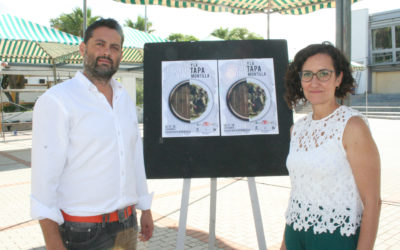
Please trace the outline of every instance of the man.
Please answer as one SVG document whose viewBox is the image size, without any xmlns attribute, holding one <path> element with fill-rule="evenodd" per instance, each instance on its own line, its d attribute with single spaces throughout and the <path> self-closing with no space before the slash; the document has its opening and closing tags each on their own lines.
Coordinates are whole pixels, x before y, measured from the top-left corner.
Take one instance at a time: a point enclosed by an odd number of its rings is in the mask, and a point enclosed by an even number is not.
<svg viewBox="0 0 400 250">
<path fill-rule="evenodd" d="M 84 41 L 80 46 L 80 52 L 85 60 L 83 73 L 77 72 L 74 78 L 53 87 L 40 97 L 36 103 L 33 116 L 31 213 L 33 218 L 39 220 L 43 233 L 47 249 L 136 249 L 137 229 L 136 208 L 141 209 L 141 240 L 147 241 L 153 234 L 153 221 L 150 209 L 152 199 L 152 195 L 148 193 L 143 160 L 143 149 L 136 116 L 135 106 L 120 83 L 112 79 L 119 66 L 122 57 L 123 31 L 114 19 L 101 19 L 89 26 L 85 34 Z"/>
</svg>

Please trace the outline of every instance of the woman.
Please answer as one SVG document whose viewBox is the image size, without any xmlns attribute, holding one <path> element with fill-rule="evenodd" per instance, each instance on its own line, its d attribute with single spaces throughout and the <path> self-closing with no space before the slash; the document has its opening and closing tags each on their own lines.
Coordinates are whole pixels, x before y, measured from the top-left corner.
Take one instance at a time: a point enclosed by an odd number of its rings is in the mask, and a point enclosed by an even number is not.
<svg viewBox="0 0 400 250">
<path fill-rule="evenodd" d="M 299 51 L 290 65 L 285 78 L 286 91 L 285 99 L 290 108 L 294 108 L 300 101 L 307 101 L 311 103 L 312 113 L 296 122 L 291 129 L 290 151 L 287 160 L 287 166 L 290 175 L 292 187 L 288 208 L 286 214 L 286 227 L 281 249 L 325 249 L 373 249 L 377 232 L 380 210 L 380 157 L 364 116 L 355 110 L 337 103 L 337 98 L 342 99 L 352 90 L 354 81 L 351 73 L 350 64 L 340 51 L 328 43 L 311 45 Z"/>
</svg>

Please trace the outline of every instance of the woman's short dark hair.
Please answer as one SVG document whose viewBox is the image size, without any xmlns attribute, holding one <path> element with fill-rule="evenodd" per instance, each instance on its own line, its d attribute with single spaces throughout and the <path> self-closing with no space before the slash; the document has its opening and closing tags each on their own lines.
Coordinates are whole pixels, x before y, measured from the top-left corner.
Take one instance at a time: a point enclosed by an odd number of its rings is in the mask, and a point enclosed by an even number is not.
<svg viewBox="0 0 400 250">
<path fill-rule="evenodd" d="M 343 72 L 342 82 L 335 92 L 335 96 L 342 99 L 350 92 L 351 92 L 354 86 L 354 79 L 352 75 L 351 65 L 344 55 L 339 50 L 329 43 L 325 42 L 321 44 L 312 44 L 301 50 L 295 55 L 293 62 L 290 63 L 285 76 L 285 84 L 286 92 L 284 98 L 290 108 L 293 108 L 301 101 L 307 102 L 301 87 L 301 80 L 299 74 L 302 70 L 304 63 L 308 58 L 317 54 L 325 54 L 331 57 L 335 71 L 336 76 Z"/>
<path fill-rule="evenodd" d="M 98 20 L 89 25 L 85 32 L 84 37 L 84 42 L 86 45 L 88 41 L 93 35 L 93 31 L 98 28 L 101 27 L 107 27 L 111 29 L 113 29 L 117 31 L 121 37 L 121 47 L 123 44 L 124 40 L 124 36 L 123 31 L 121 27 L 116 20 L 115 20 L 111 18 L 105 19 L 102 18 Z"/>
</svg>

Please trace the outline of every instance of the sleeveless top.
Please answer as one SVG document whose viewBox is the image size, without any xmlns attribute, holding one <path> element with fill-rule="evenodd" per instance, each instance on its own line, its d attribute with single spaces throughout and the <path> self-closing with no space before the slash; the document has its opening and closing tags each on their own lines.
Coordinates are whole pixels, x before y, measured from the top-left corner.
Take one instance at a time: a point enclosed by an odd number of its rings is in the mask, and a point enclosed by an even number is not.
<svg viewBox="0 0 400 250">
<path fill-rule="evenodd" d="M 292 186 L 288 208 L 286 212 L 286 223 L 293 226 L 295 230 L 307 230 L 312 226 L 314 234 L 330 232 L 331 234 L 340 227 L 340 233 L 347 236 L 354 235 L 361 222 L 363 206 L 342 141 L 343 132 L 349 119 L 354 116 L 359 116 L 368 124 L 366 118 L 359 112 L 346 106 L 341 106 L 322 120 L 312 120 L 312 112 L 294 124 L 292 131 L 289 154 L 286 162 L 290 177 Z"/>
</svg>

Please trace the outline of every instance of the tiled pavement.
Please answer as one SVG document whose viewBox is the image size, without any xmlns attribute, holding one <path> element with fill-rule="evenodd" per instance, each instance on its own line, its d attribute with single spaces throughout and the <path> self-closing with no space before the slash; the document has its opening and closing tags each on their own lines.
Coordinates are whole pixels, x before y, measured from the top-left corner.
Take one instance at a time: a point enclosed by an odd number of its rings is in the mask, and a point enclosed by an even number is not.
<svg viewBox="0 0 400 250">
<path fill-rule="evenodd" d="M 31 131 L 22 131 L 15 135 L 6 133 L 4 138 L 0 136 L 0 249 L 44 249 L 44 243 L 38 223 L 30 219 L 29 212 Z M 383 203 L 379 230 L 375 250 L 385 249 L 400 250 L 400 187 L 399 183 L 400 175 L 400 159 L 398 155 L 400 151 L 400 120 L 386 120 L 370 119 L 370 126 L 374 137 L 380 151 L 382 164 L 382 195 Z M 217 178 L 217 208 L 216 223 L 217 249 L 258 249 L 254 223 L 246 178 Z M 148 242 L 139 244 L 138 249 L 175 249 L 176 245 L 183 180 L 179 179 L 157 180 L 148 180 L 149 189 L 155 193 L 152 209 L 155 222 L 155 230 L 153 238 Z M 266 240 L 268 249 L 279 249 L 284 227 L 284 214 L 289 194 L 290 186 L 289 177 L 257 177 L 256 182 Z M 210 179 L 191 179 L 191 185 L 187 225 L 187 232 L 185 240 L 185 249 L 208 249 Z"/>
</svg>

